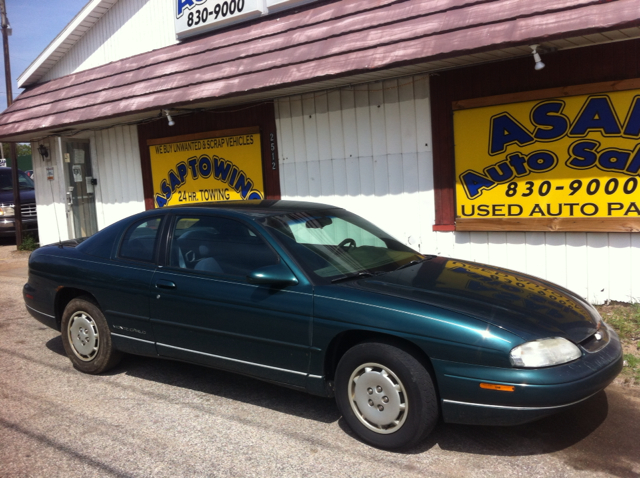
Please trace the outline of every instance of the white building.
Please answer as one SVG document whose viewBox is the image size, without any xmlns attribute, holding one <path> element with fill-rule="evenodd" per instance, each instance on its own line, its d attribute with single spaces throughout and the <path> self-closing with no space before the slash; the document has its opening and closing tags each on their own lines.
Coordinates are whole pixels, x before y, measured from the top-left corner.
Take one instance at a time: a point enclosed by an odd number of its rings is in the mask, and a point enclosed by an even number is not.
<svg viewBox="0 0 640 478">
<path fill-rule="evenodd" d="M 40 240 L 45 243 L 87 235 L 133 213 L 168 203 L 251 196 L 314 201 L 342 206 L 368 218 L 419 251 L 484 262 L 546 278 L 567 287 L 594 302 L 609 300 L 632 301 L 640 296 L 640 194 L 640 146 L 640 11 L 635 0 L 620 0 L 595 4 L 591 1 L 339 0 L 92 0 L 17 80 L 25 90 L 0 117 L 1 141 L 30 141 L 34 152 L 44 144 L 49 154 L 41 160 L 34 154 Z M 239 170 L 224 179 L 208 177 L 187 160 L 214 156 L 218 150 Z M 546 67 L 536 71 L 531 45 L 536 45 Z M 226 138 L 226 150 L 207 145 L 206 141 Z"/>
</svg>

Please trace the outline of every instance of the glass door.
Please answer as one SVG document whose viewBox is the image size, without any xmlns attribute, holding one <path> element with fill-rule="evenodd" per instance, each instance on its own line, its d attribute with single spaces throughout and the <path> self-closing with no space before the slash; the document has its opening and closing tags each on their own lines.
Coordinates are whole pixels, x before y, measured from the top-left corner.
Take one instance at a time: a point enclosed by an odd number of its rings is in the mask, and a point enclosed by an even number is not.
<svg viewBox="0 0 640 478">
<path fill-rule="evenodd" d="M 89 236 L 98 231 L 94 189 L 96 182 L 93 177 L 90 153 L 90 145 L 89 140 L 75 140 L 64 142 L 64 158 L 67 181 L 67 215 L 69 220 L 71 237 L 76 238 Z"/>
</svg>

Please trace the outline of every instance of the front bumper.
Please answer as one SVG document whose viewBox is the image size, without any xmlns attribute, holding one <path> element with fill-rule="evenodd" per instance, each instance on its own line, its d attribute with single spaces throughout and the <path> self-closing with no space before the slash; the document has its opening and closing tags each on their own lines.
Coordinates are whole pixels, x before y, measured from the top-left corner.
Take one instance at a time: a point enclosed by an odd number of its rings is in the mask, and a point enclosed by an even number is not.
<svg viewBox="0 0 640 478">
<path fill-rule="evenodd" d="M 441 396 L 442 413 L 444 421 L 450 423 L 485 425 L 516 425 L 532 421 L 561 411 L 594 395 L 609 385 L 620 372 L 623 364 L 621 344 L 616 333 L 610 329 L 610 343 L 597 353 L 585 354 L 582 358 L 568 364 L 540 369 L 501 369 L 433 360 Z M 515 386 L 513 392 L 481 389 L 479 383 L 489 383 Z"/>
<path fill-rule="evenodd" d="M 15 235 L 15 219 L 12 217 L 4 217 L 0 219 L 0 237 L 4 237 L 11 236 Z M 31 217 L 27 218 L 22 218 L 22 232 L 37 232 L 38 228 L 37 219 L 36 217 Z"/>
</svg>

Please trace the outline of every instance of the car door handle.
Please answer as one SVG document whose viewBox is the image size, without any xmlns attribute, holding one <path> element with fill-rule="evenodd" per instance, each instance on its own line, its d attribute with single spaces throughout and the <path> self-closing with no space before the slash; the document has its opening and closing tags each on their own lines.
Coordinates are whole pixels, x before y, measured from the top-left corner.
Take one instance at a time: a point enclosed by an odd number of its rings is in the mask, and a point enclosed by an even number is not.
<svg viewBox="0 0 640 478">
<path fill-rule="evenodd" d="M 171 281 L 160 279 L 155 283 L 156 288 L 169 289 L 174 289 L 177 287 L 175 283 Z"/>
</svg>

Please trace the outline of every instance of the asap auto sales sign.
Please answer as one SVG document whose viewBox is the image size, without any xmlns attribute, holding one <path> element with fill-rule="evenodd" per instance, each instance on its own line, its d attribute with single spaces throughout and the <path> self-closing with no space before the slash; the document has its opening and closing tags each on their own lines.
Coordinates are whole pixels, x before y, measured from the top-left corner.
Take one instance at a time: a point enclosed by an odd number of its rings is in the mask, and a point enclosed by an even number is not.
<svg viewBox="0 0 640 478">
<path fill-rule="evenodd" d="M 640 211 L 640 90 L 634 90 L 500 105 L 454 111 L 457 219 L 596 218 L 639 218 Z"/>
</svg>

